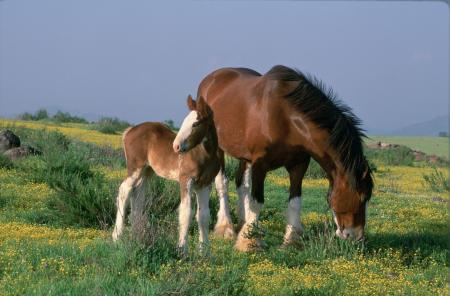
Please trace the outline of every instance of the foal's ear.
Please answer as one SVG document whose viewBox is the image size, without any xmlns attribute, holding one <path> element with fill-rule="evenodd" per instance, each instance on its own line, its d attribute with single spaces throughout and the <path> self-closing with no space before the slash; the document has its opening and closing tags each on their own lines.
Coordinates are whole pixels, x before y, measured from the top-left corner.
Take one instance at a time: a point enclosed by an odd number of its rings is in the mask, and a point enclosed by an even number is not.
<svg viewBox="0 0 450 296">
<path fill-rule="evenodd" d="M 206 102 L 202 95 L 200 97 L 197 102 L 197 111 L 200 115 L 200 116 L 204 118 L 209 116 L 212 115 L 212 110 Z"/>
<path fill-rule="evenodd" d="M 187 105 L 189 109 L 189 110 L 194 111 L 197 109 L 197 105 L 196 101 L 192 99 L 191 95 L 189 95 L 187 99 Z"/>
</svg>

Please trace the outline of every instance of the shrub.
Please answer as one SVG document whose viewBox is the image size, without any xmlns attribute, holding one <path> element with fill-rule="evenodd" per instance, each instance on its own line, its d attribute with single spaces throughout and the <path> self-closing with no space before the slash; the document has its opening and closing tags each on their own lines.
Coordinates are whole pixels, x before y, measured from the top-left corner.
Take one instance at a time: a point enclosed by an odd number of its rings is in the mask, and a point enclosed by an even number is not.
<svg viewBox="0 0 450 296">
<path fill-rule="evenodd" d="M 164 124 L 166 124 L 170 129 L 174 131 L 178 131 L 179 129 L 180 128 L 176 127 L 173 120 L 169 119 L 170 120 L 164 120 Z"/>
<path fill-rule="evenodd" d="M 326 178 L 327 176 L 326 172 L 322 169 L 322 168 L 316 161 L 312 159 L 310 162 L 309 166 L 305 175 L 306 178 L 313 179 L 317 179 Z"/>
<path fill-rule="evenodd" d="M 34 117 L 36 118 L 33 120 L 42 120 L 47 119 L 49 118 L 48 113 L 46 109 L 40 109 L 37 111 L 36 112 Z"/>
<path fill-rule="evenodd" d="M 106 134 L 115 134 L 124 130 L 128 127 L 132 125 L 131 124 L 125 121 L 123 121 L 115 117 L 116 118 L 108 117 L 103 117 L 96 123 L 95 123 L 93 127 L 94 129 Z"/>
<path fill-rule="evenodd" d="M 18 118 L 22 120 L 30 120 L 35 121 L 47 119 L 49 118 L 48 113 L 46 109 L 39 109 L 33 114 L 26 112 L 18 115 Z"/>
<path fill-rule="evenodd" d="M 450 183 L 448 177 L 443 173 L 435 168 L 434 168 L 431 174 L 424 174 L 423 177 L 425 182 L 429 187 L 432 190 L 436 192 L 446 192 L 450 191 Z"/>
<path fill-rule="evenodd" d="M 88 123 L 88 121 L 84 118 L 76 116 L 74 116 L 67 112 L 58 111 L 57 113 L 53 115 L 51 119 L 56 122 L 63 123 Z"/>
<path fill-rule="evenodd" d="M 55 131 L 49 132 L 41 130 L 34 130 L 23 128 L 14 128 L 14 132 L 22 138 L 25 143 L 30 143 L 43 152 L 42 156 L 23 159 L 16 164 L 17 168 L 27 173 L 27 178 L 37 182 L 45 182 L 56 192 L 49 204 L 57 216 L 60 216 L 65 223 L 104 227 L 111 224 L 115 209 L 113 198 L 119 185 L 107 181 L 104 175 L 91 167 L 106 159 L 94 160 L 89 158 L 99 152 L 94 150 L 93 145 L 70 140 L 60 132 Z"/>
<path fill-rule="evenodd" d="M 34 120 L 34 116 L 30 113 L 28 112 L 26 112 L 18 115 L 18 119 L 25 120 L 25 121 L 29 121 Z"/>
<path fill-rule="evenodd" d="M 13 163 L 12 162 L 8 157 L 1 153 L 0 154 L 0 168 L 11 169 L 13 167 Z"/>
<path fill-rule="evenodd" d="M 235 179 L 236 173 L 239 167 L 239 160 L 235 158 L 229 156 L 225 156 L 225 172 L 224 172 L 228 180 L 230 181 Z"/>
<path fill-rule="evenodd" d="M 113 196 L 114 190 L 118 186 L 111 186 L 101 172 L 93 170 L 85 157 L 86 153 L 82 150 L 71 147 L 66 151 L 56 149 L 52 151 L 48 150 L 44 157 L 44 167 L 38 174 L 50 187 L 56 191 L 53 207 L 62 213 L 64 220 L 69 223 L 76 223 L 82 225 L 96 226 L 105 227 L 112 224 L 115 209 Z"/>
<path fill-rule="evenodd" d="M 369 163 L 374 161 L 379 162 L 385 165 L 397 165 L 412 166 L 414 162 L 415 158 L 412 150 L 405 146 L 400 146 L 389 149 L 366 149 L 365 153 L 369 161 Z"/>
</svg>

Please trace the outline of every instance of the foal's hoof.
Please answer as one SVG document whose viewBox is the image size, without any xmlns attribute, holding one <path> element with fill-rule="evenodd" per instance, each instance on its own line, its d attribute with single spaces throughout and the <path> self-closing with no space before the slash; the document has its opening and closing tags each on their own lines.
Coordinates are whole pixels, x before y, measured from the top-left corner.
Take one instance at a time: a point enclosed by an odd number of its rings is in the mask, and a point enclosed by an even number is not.
<svg viewBox="0 0 450 296">
<path fill-rule="evenodd" d="M 233 228 L 233 225 L 229 223 L 225 223 L 225 224 L 216 225 L 214 229 L 214 235 L 217 237 L 231 240 L 235 238 L 236 235 Z"/>
<path fill-rule="evenodd" d="M 188 248 L 185 244 L 185 246 L 182 246 L 178 245 L 176 249 L 176 251 L 178 255 L 180 258 L 184 258 L 187 257 L 188 253 Z"/>
<path fill-rule="evenodd" d="M 113 231 L 112 236 L 113 243 L 114 242 L 116 242 L 119 238 L 119 234 L 115 231 Z"/>
</svg>

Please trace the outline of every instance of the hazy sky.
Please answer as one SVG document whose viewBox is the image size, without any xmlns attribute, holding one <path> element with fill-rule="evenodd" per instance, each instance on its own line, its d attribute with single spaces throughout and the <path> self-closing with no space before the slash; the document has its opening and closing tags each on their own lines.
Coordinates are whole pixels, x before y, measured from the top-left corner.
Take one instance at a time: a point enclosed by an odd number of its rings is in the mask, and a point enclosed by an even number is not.
<svg viewBox="0 0 450 296">
<path fill-rule="evenodd" d="M 276 64 L 284 64 L 315 75 L 333 88 L 364 122 L 366 128 L 372 131 L 390 130 L 448 113 L 449 83 L 449 10 L 444 2 L 305 2 L 299 1 L 275 2 L 245 2 L 103 1 L 38 1 L 0 0 L 0 116 L 13 116 L 25 111 L 33 112 L 40 108 L 58 109 L 92 117 L 98 115 L 116 116 L 134 123 L 172 119 L 178 124 L 187 112 L 185 101 L 188 94 L 196 95 L 198 84 L 205 75 L 220 67 L 233 66 L 248 67 L 264 73 Z"/>
</svg>

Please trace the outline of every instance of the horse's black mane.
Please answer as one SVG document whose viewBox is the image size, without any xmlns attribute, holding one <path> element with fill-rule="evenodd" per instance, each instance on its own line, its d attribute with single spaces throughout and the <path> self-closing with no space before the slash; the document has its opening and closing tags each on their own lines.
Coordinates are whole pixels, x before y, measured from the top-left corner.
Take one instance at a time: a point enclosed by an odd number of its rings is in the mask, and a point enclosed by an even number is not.
<svg viewBox="0 0 450 296">
<path fill-rule="evenodd" d="M 295 107 L 299 111 L 320 127 L 326 129 L 330 134 L 329 144 L 340 156 L 341 161 L 350 178 L 350 182 L 353 188 L 364 191 L 366 200 L 370 198 L 373 187 L 373 182 L 370 168 L 364 154 L 362 142 L 362 138 L 366 137 L 361 127 L 361 120 L 352 112 L 351 108 L 338 99 L 336 95 L 331 88 L 327 88 L 321 81 L 314 77 L 284 66 L 278 65 L 269 70 L 266 75 L 270 79 L 285 81 L 298 81 L 299 83 L 296 88 L 285 96 Z"/>
</svg>

